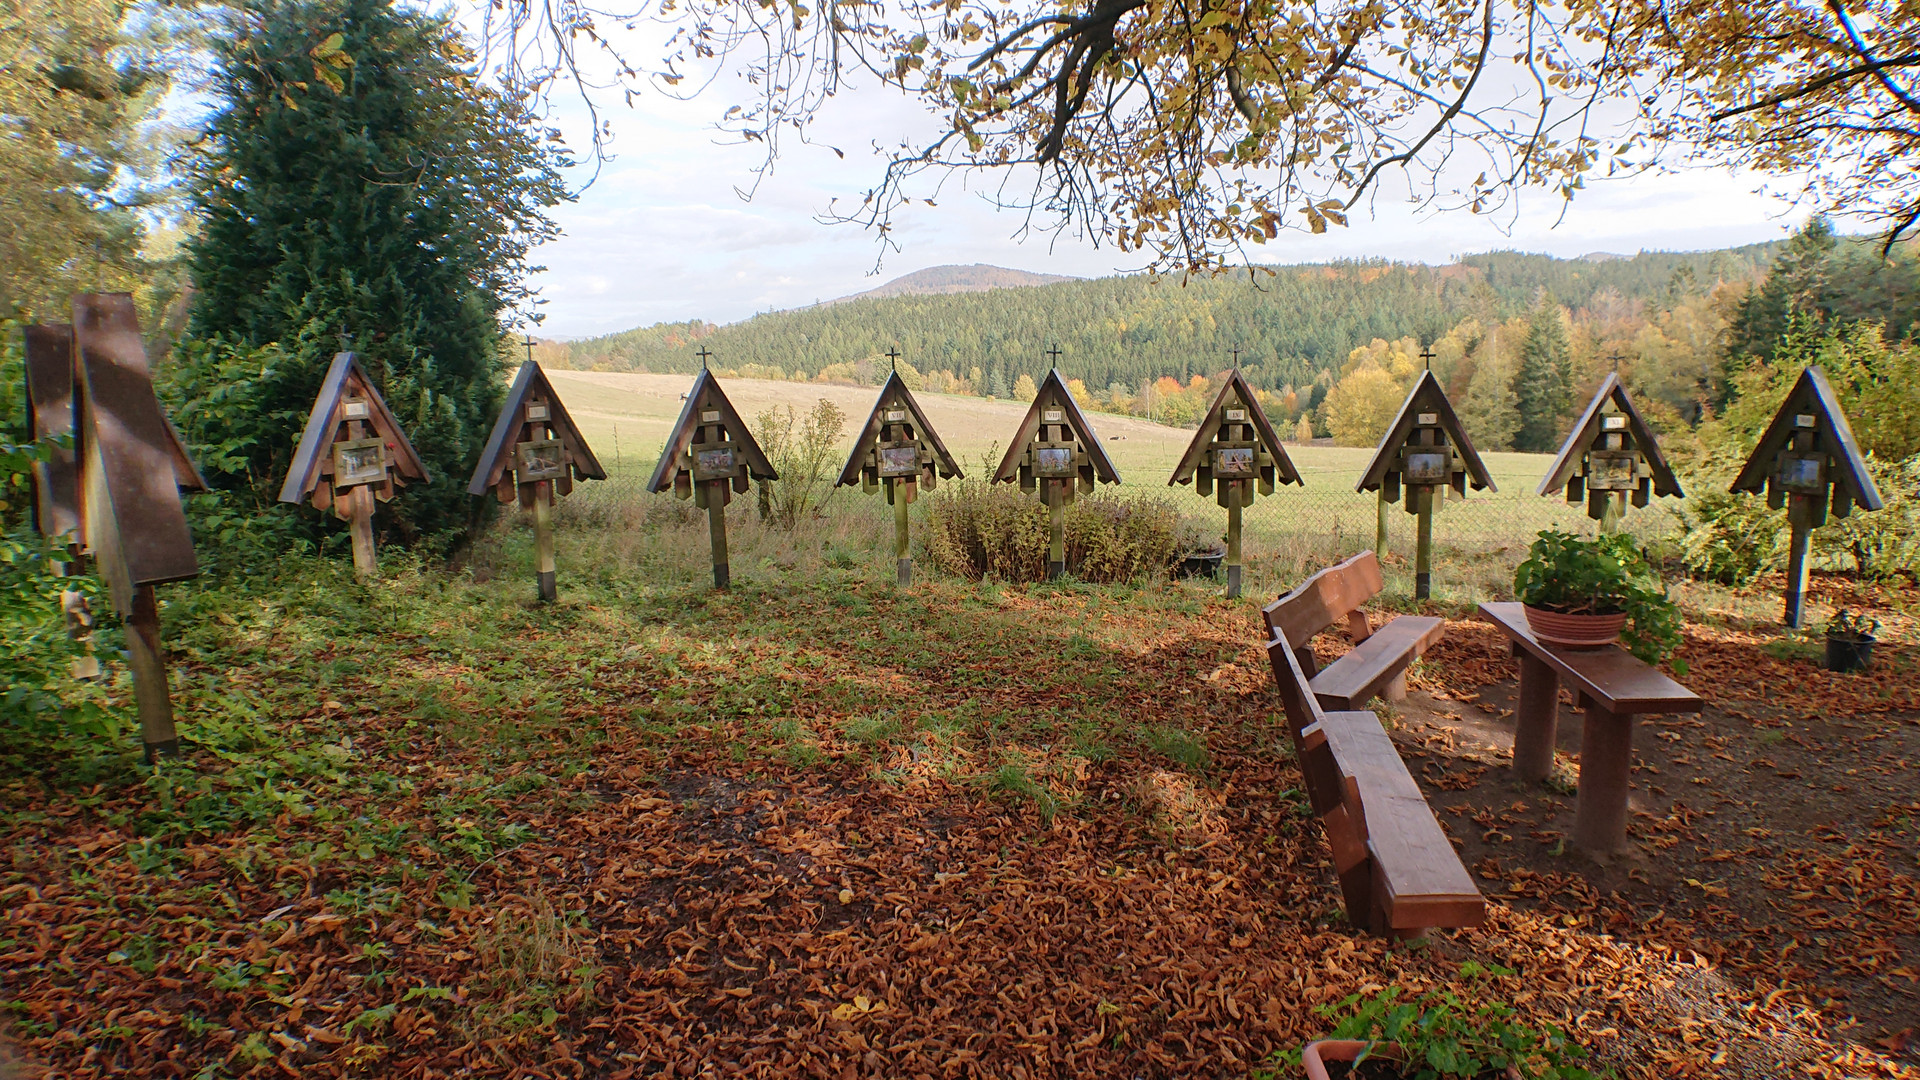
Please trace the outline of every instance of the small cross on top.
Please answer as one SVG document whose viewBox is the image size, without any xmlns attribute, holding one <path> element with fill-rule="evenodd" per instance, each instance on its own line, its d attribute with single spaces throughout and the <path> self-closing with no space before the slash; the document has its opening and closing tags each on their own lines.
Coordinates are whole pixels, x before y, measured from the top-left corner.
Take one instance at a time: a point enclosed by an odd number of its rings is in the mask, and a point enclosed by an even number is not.
<svg viewBox="0 0 1920 1080">
<path fill-rule="evenodd" d="M 1062 351 L 1056 342 L 1050 349 L 1046 350 L 1046 354 L 1051 358 L 1053 368 L 1057 369 L 1058 365 L 1058 359 Z"/>
<path fill-rule="evenodd" d="M 697 356 L 701 359 L 703 372 L 708 366 L 708 361 L 712 354 L 704 345 L 697 351 Z"/>
<path fill-rule="evenodd" d="M 528 362 L 532 362 L 533 354 L 534 341 L 528 333 L 523 343 L 526 350 Z"/>
<path fill-rule="evenodd" d="M 890 369 L 897 372 L 897 362 L 902 354 L 894 347 L 890 346 L 889 350 L 885 355 L 890 359 Z"/>
<path fill-rule="evenodd" d="M 1609 357 L 1613 367 L 1613 371 L 1616 375 L 1619 371 L 1621 360 L 1625 358 L 1618 351 L 1614 351 Z"/>
<path fill-rule="evenodd" d="M 1233 365 L 1236 370 L 1238 366 L 1238 359 L 1241 351 L 1241 347 L 1236 345 L 1231 350 L 1233 358 Z"/>
<path fill-rule="evenodd" d="M 1430 345 L 1423 347 L 1423 351 L 1420 355 L 1424 362 L 1427 371 L 1431 371 L 1431 361 L 1435 355 Z"/>
</svg>

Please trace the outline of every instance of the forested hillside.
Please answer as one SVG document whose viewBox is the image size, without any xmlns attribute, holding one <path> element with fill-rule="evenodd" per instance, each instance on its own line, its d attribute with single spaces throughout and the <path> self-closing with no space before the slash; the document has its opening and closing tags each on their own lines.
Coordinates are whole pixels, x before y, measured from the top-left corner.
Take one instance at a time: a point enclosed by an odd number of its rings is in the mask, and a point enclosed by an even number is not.
<svg viewBox="0 0 1920 1080">
<path fill-rule="evenodd" d="M 695 341 L 710 347 L 719 366 L 773 368 L 815 376 L 829 366 L 870 359 L 897 345 L 918 370 L 980 368 L 986 380 L 998 373 L 1009 390 L 1020 374 L 1038 377 L 1048 364 L 1042 350 L 1058 342 L 1062 368 L 1094 388 L 1218 370 L 1238 346 L 1248 374 L 1267 389 L 1311 383 L 1316 374 L 1342 365 L 1353 349 L 1376 339 L 1435 339 L 1465 318 L 1500 319 L 1529 311 L 1543 287 L 1559 303 L 1577 309 L 1602 300 L 1663 303 L 1673 285 L 1704 292 L 1720 281 L 1751 281 L 1764 270 L 1778 245 L 1767 244 L 1711 253 L 1645 253 L 1633 258 L 1591 262 L 1507 252 L 1471 256 L 1445 267 L 1359 262 L 1276 268 L 1249 276 L 1181 280 L 1134 275 L 965 294 L 861 299 L 825 306 L 770 313 L 720 328 L 696 322 L 660 325 L 566 344 L 563 362 L 580 369 L 690 373 L 698 364 Z"/>
</svg>

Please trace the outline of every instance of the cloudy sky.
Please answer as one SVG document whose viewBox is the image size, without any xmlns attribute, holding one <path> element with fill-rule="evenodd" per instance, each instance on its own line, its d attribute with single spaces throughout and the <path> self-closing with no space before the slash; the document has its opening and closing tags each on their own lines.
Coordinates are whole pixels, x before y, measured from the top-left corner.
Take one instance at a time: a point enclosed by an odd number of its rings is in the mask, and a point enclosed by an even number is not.
<svg viewBox="0 0 1920 1080">
<path fill-rule="evenodd" d="M 759 150 L 730 142 L 712 123 L 732 103 L 725 80 L 694 101 L 676 102 L 655 93 L 609 111 L 616 157 L 576 202 L 557 211 L 567 236 L 539 250 L 546 335 L 578 338 L 662 322 L 699 318 L 723 323 L 862 291 L 910 271 L 943 264 L 985 263 L 1042 272 L 1095 276 L 1136 269 L 1138 259 L 1066 237 L 1020 236 L 1021 217 L 991 209 L 979 195 L 950 185 L 935 209 L 917 205 L 897 219 L 895 235 L 903 251 L 883 253 L 871 231 L 815 220 L 835 202 L 853 207 L 882 170 L 871 149 L 929 129 L 926 115 L 896 92 L 854 90 L 832 101 L 813 139 L 846 151 L 844 160 L 824 146 L 791 144 L 750 202 L 735 193 L 751 184 Z M 1755 193 L 1756 179 L 1705 170 L 1592 183 L 1566 211 L 1555 194 L 1525 193 L 1517 215 L 1415 214 L 1389 193 L 1348 227 L 1323 234 L 1285 233 L 1260 254 L 1278 264 L 1369 256 L 1436 264 L 1491 249 L 1519 249 L 1569 257 L 1597 251 L 1693 250 L 1777 239 L 1805 216 L 1781 200 Z M 585 111 L 562 102 L 556 117 L 575 146 L 584 146 Z"/>
</svg>

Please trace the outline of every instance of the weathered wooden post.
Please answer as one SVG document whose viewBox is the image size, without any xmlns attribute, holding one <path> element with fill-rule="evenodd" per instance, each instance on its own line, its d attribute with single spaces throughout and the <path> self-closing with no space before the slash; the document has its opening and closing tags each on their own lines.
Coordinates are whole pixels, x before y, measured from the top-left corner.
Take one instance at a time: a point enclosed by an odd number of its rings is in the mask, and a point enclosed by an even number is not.
<svg viewBox="0 0 1920 1080">
<path fill-rule="evenodd" d="M 570 494 L 576 481 L 607 479 L 605 472 L 536 361 L 531 359 L 531 339 L 527 341 L 529 356 L 518 371 L 469 483 L 469 493 L 480 497 L 492 490 L 501 503 L 514 503 L 533 512 L 538 596 L 544 603 L 557 600 L 557 574 L 552 515 L 555 498 Z"/>
<path fill-rule="evenodd" d="M 1588 516 L 1600 522 L 1601 532 L 1616 532 L 1629 504 L 1644 509 L 1655 495 L 1685 497 L 1680 484 L 1660 450 L 1655 436 L 1616 375 L 1610 373 L 1603 381 L 1538 487 L 1538 494 L 1545 497 L 1564 488 L 1568 504 L 1586 503 Z"/>
<path fill-rule="evenodd" d="M 730 584 L 724 510 L 735 493 L 745 494 L 753 480 L 778 480 L 775 470 L 703 361 L 711 354 L 702 348 L 703 367 L 685 398 L 685 405 L 648 484 L 648 491 L 658 493 L 671 489 L 677 498 L 692 498 L 696 506 L 707 511 L 715 588 L 725 590 Z"/>
<path fill-rule="evenodd" d="M 1469 480 L 1475 490 L 1498 490 L 1436 379 L 1429 369 L 1419 375 L 1401 409 L 1384 434 L 1374 456 L 1356 486 L 1356 491 L 1378 491 L 1384 503 L 1399 502 L 1403 486 L 1406 491 L 1405 510 L 1418 518 L 1414 597 L 1424 599 L 1430 596 L 1431 574 L 1432 519 L 1449 486 L 1464 499 Z"/>
<path fill-rule="evenodd" d="M 895 523 L 896 581 L 901 588 L 911 584 L 912 576 L 908 507 L 921 489 L 933 490 L 939 478 L 952 479 L 963 477 L 962 471 L 920 409 L 911 392 L 896 371 L 887 379 L 836 483 L 836 487 L 858 484 L 870 495 L 884 487 L 889 504 L 893 507 Z M 899 354 L 890 348 L 888 356 L 897 360 Z"/>
<path fill-rule="evenodd" d="M 1305 484 L 1259 404 L 1258 397 L 1236 368 L 1228 373 L 1183 456 L 1169 478 L 1168 485 L 1192 483 L 1200 496 L 1212 495 L 1227 511 L 1227 597 L 1241 596 L 1242 559 L 1242 508 L 1252 505 L 1256 494 L 1273 495 L 1277 484 Z"/>
<path fill-rule="evenodd" d="M 36 441 L 66 437 L 67 445 L 53 445 L 46 460 L 34 462 L 32 473 L 34 525 L 41 535 L 66 555 L 53 560 L 51 569 L 57 576 L 70 577 L 81 573 L 77 472 L 74 442 L 74 403 L 75 359 L 71 324 L 35 324 L 24 327 L 26 399 L 29 427 Z M 68 636 L 86 651 L 72 660 L 71 673 L 77 679 L 97 678 L 101 668 L 89 642 L 94 619 L 83 592 L 71 589 L 62 591 L 63 619 Z"/>
<path fill-rule="evenodd" d="M 1786 507 L 1791 531 L 1790 563 L 1785 593 L 1783 622 L 1795 629 L 1802 625 L 1810 531 L 1827 523 L 1828 515 L 1844 519 L 1856 505 L 1869 512 L 1881 509 L 1884 504 L 1837 398 L 1821 367 L 1809 366 L 1802 373 L 1731 486 L 1733 493 L 1766 493 L 1770 508 Z"/>
<path fill-rule="evenodd" d="M 1064 509 L 1077 493 L 1092 493 L 1097 482 L 1119 484 L 1121 478 L 1055 367 L 1048 372 L 993 478 L 993 483 L 1018 481 L 1022 492 L 1037 492 L 1050 511 L 1050 532 L 1047 576 L 1050 581 L 1065 574 Z"/>
<path fill-rule="evenodd" d="M 198 576 L 197 562 L 179 491 L 207 490 L 155 397 L 133 301 L 129 294 L 80 294 L 72 301 L 77 489 L 79 513 L 78 532 L 123 621 L 146 760 L 178 754 L 178 741 L 170 698 L 154 585 Z"/>
<path fill-rule="evenodd" d="M 349 523 L 357 577 L 364 582 L 378 573 L 372 525 L 376 501 L 389 502 L 408 479 L 429 482 L 429 474 L 400 425 L 360 365 L 354 352 L 337 352 L 321 384 L 278 497 L 281 502 L 309 501 L 315 509 L 332 512 Z"/>
</svg>

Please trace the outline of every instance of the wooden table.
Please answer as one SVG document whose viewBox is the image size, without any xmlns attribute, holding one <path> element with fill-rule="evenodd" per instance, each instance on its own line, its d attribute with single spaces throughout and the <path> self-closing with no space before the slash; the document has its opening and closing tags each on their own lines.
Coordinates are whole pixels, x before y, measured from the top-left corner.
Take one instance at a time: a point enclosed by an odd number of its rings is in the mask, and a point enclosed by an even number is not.
<svg viewBox="0 0 1920 1080">
<path fill-rule="evenodd" d="M 1597 649 L 1570 649 L 1542 643 L 1533 636 L 1520 602 L 1497 602 L 1480 604 L 1480 612 L 1510 639 L 1521 666 L 1512 769 L 1522 781 L 1538 782 L 1550 774 L 1557 735 L 1558 698 L 1561 681 L 1566 680 L 1579 708 L 1584 710 L 1573 844 L 1589 852 L 1610 852 L 1625 844 L 1633 723 L 1636 715 L 1701 711 L 1706 704 L 1699 696 L 1616 645 Z"/>
</svg>

